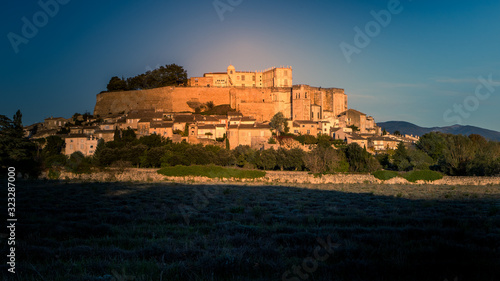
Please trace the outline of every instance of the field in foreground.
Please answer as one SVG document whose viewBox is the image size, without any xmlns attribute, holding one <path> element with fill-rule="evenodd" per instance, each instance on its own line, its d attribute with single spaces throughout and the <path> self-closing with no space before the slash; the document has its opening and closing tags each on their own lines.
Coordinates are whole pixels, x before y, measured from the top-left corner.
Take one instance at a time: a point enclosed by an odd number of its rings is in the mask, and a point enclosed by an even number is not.
<svg viewBox="0 0 500 281">
<path fill-rule="evenodd" d="M 141 183 L 112 183 L 19 182 L 17 186 L 16 275 L 8 273 L 6 262 L 1 262 L 2 280 L 370 280 L 500 280 L 500 187 L 401 185 L 332 185 L 284 186 L 147 184 Z M 6 234 L 2 236 L 2 253 L 7 253 Z M 5 190 L 1 192 L 3 202 L 7 202 Z"/>
</svg>

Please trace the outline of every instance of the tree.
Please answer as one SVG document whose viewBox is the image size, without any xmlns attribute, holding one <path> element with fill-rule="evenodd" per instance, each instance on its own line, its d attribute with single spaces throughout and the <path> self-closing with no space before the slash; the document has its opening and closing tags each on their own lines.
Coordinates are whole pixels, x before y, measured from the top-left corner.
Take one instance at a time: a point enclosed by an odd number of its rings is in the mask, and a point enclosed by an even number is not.
<svg viewBox="0 0 500 281">
<path fill-rule="evenodd" d="M 206 104 L 208 110 L 210 110 L 214 108 L 215 106 L 214 102 L 212 101 L 208 101 Z"/>
<path fill-rule="evenodd" d="M 278 135 L 283 132 L 285 131 L 285 127 L 287 126 L 287 121 L 284 116 L 282 112 L 277 112 L 272 118 L 269 125 L 276 133 Z"/>
<path fill-rule="evenodd" d="M 408 171 L 412 169 L 413 168 L 410 162 L 410 158 L 409 158 L 407 150 L 403 142 L 400 142 L 397 147 L 393 156 L 393 164 L 396 169 L 400 171 Z"/>
<path fill-rule="evenodd" d="M 396 132 L 395 130 L 393 134 L 397 136 L 401 136 L 401 135 L 400 131 L 396 130 Z"/>
<path fill-rule="evenodd" d="M 355 132 L 360 131 L 358 127 L 354 125 L 350 125 L 352 126 L 348 126 L 348 128 L 351 128 L 353 132 Z"/>
<path fill-rule="evenodd" d="M 352 143 L 347 145 L 344 151 L 346 157 L 349 164 L 349 170 L 352 172 L 370 172 L 378 170 L 380 166 L 379 162 L 370 154 L 366 150 L 362 148 L 356 143 Z"/>
<path fill-rule="evenodd" d="M 20 172 L 29 176 L 34 177 L 38 176 L 40 169 L 40 162 L 37 156 L 37 145 L 24 137 L 24 132 L 22 122 L 22 115 L 19 109 L 13 117 L 13 121 L 4 115 L 0 115 L 0 166 L 3 168 L 12 167 L 16 168 L 16 172 Z"/>
<path fill-rule="evenodd" d="M 331 147 L 317 146 L 315 149 L 305 154 L 304 159 L 304 164 L 311 172 L 316 173 L 328 173 L 343 172 L 347 172 L 348 168 L 348 165 L 342 152 Z"/>
<path fill-rule="evenodd" d="M 113 76 L 107 86 L 108 91 L 115 91 L 134 90 L 149 89 L 167 86 L 172 86 L 185 85 L 187 82 L 187 72 L 182 68 L 184 67 L 174 64 L 169 64 L 147 72 L 136 76 L 125 79 Z"/>
<path fill-rule="evenodd" d="M 111 78 L 107 86 L 107 90 L 111 92 L 114 91 L 124 91 L 127 89 L 127 85 L 125 81 L 116 76 L 115 76 Z"/>
</svg>

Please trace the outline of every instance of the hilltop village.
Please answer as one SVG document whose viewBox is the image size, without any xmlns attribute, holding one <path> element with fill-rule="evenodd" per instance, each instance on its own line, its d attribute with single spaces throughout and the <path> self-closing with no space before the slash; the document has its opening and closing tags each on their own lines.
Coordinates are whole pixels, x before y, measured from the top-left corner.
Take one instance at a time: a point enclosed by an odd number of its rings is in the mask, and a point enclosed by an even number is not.
<svg viewBox="0 0 500 281">
<path fill-rule="evenodd" d="M 308 150 L 308 146 L 296 141 L 293 136 L 308 135 L 315 136 L 322 134 L 349 144 L 355 142 L 372 153 L 395 149 L 400 142 L 415 143 L 419 137 L 410 136 L 392 135 L 382 131 L 376 124 L 373 117 L 348 107 L 348 99 L 344 89 L 314 87 L 306 85 L 293 85 L 292 67 L 275 67 L 262 71 L 237 71 L 231 64 L 225 72 L 209 72 L 200 77 L 190 77 L 186 86 L 158 88 L 154 89 L 118 92 L 103 92 L 98 95 L 93 115 L 76 115 L 71 118 L 54 117 L 46 118 L 43 123 L 34 124 L 25 128 L 26 135 L 34 139 L 57 135 L 63 138 L 65 142 L 64 154 L 69 155 L 80 150 L 85 156 L 92 156 L 100 139 L 107 142 L 114 140 L 115 134 L 127 130 L 133 130 L 138 138 L 154 134 L 168 138 L 175 142 L 185 141 L 192 144 L 228 145 L 231 150 L 240 145 L 247 145 L 256 149 L 266 149 L 272 147 L 294 148 L 299 147 Z M 287 131 L 284 137 L 271 128 L 270 122 L 277 113 L 281 113 L 285 119 Z"/>
</svg>

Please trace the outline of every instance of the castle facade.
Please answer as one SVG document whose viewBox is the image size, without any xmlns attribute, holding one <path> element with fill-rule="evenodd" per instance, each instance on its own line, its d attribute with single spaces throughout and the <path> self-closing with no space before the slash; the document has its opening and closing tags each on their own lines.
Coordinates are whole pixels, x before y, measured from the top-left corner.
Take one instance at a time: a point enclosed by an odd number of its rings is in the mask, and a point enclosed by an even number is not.
<svg viewBox="0 0 500 281">
<path fill-rule="evenodd" d="M 291 87 L 293 83 L 292 67 L 274 67 L 261 71 L 257 71 L 253 72 L 249 71 L 237 71 L 233 65 L 229 65 L 226 72 L 212 72 L 206 73 L 201 77 L 191 77 L 188 81 L 188 86 L 197 87 L 255 87 L 259 88 L 276 87 Z"/>
</svg>

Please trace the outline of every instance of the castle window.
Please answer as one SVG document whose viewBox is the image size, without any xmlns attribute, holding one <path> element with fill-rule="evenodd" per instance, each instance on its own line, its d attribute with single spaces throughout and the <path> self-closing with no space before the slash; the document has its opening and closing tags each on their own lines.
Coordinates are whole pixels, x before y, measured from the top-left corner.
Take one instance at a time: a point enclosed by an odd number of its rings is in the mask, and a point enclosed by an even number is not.
<svg viewBox="0 0 500 281">
<path fill-rule="evenodd" d="M 231 69 L 230 74 L 233 74 L 233 71 Z"/>
<path fill-rule="evenodd" d="M 284 76 L 285 76 L 289 75 L 287 74 L 287 70 L 284 71 Z M 286 80 L 285 79 L 285 81 L 286 81 Z"/>
<path fill-rule="evenodd" d="M 305 94 L 305 98 L 307 98 L 307 91 Z"/>
<path fill-rule="evenodd" d="M 242 75 L 241 79 L 243 80 L 241 81 L 245 81 L 245 75 Z"/>
</svg>

